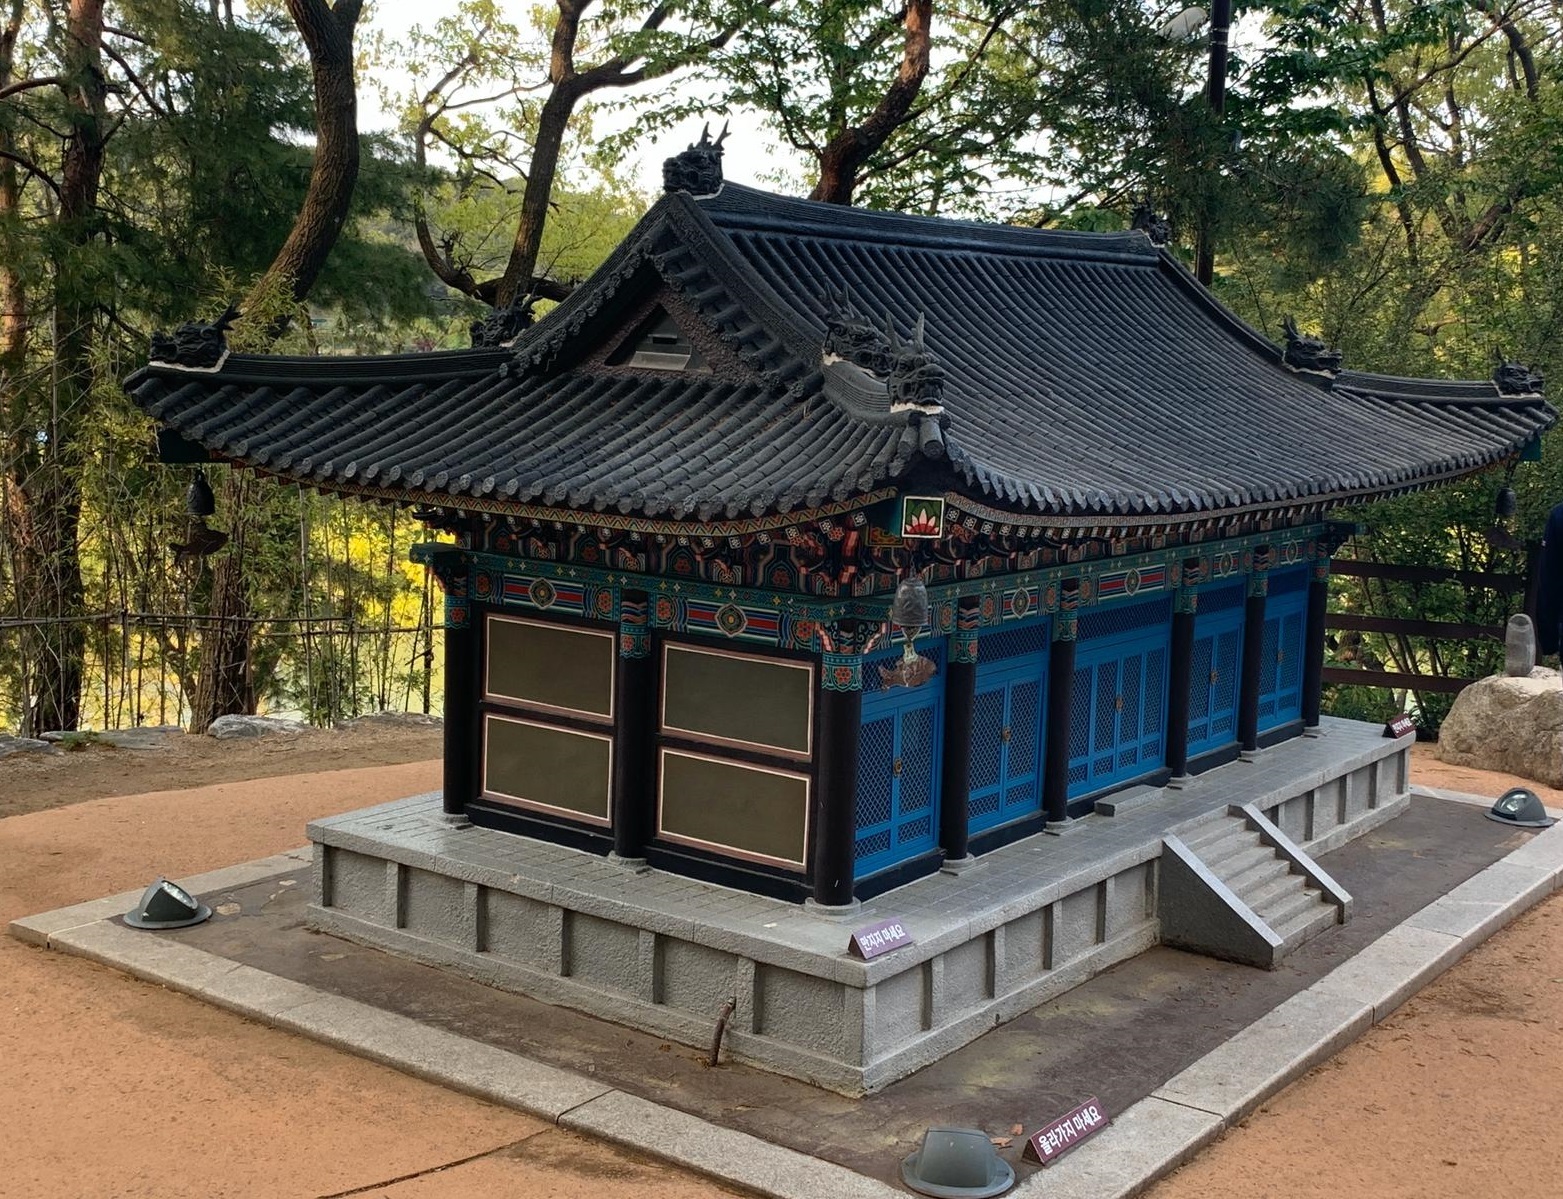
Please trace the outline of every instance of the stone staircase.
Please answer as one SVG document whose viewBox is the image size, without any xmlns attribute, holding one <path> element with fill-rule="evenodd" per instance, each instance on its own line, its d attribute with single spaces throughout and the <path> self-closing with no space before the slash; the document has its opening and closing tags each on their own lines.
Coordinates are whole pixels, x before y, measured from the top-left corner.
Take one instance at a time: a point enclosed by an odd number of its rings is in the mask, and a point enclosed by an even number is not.
<svg viewBox="0 0 1563 1199">
<path fill-rule="evenodd" d="M 1349 918 L 1352 898 L 1312 859 L 1251 805 L 1234 805 L 1225 812 L 1216 812 L 1164 839 L 1158 904 L 1162 943 L 1270 969 L 1310 938 Z"/>
</svg>

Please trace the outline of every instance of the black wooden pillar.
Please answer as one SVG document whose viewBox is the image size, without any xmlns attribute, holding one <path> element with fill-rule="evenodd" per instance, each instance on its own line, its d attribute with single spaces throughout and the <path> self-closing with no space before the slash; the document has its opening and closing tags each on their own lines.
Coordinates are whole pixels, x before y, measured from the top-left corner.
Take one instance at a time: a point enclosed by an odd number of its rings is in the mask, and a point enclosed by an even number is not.
<svg viewBox="0 0 1563 1199">
<path fill-rule="evenodd" d="M 817 782 L 813 816 L 812 899 L 822 906 L 842 907 L 853 903 L 855 818 L 859 741 L 862 712 L 862 657 L 856 654 L 825 653 L 821 678 Z"/>
<path fill-rule="evenodd" d="M 468 575 L 457 554 L 447 554 L 430 563 L 445 589 L 442 811 L 450 818 L 464 817 L 466 804 L 478 796 L 481 740 L 477 702 L 482 683 L 480 664 L 481 635 L 468 598 Z"/>
<path fill-rule="evenodd" d="M 1042 795 L 1045 815 L 1049 826 L 1066 824 L 1068 817 L 1067 809 L 1073 685 L 1074 681 L 1077 638 L 1078 580 L 1066 581 L 1061 592 L 1060 611 L 1053 621 L 1053 636 L 1048 665 L 1048 710 Z"/>
<path fill-rule="evenodd" d="M 974 596 L 958 600 L 956 632 L 951 641 L 945 684 L 943 746 L 940 804 L 940 844 L 947 862 L 961 861 L 969 857 L 969 775 L 978 651 L 979 600 Z"/>
<path fill-rule="evenodd" d="M 1174 779 L 1181 779 L 1187 775 L 1188 757 L 1188 723 L 1193 682 L 1191 675 L 1197 596 L 1191 588 L 1184 587 L 1177 593 L 1171 631 L 1165 763 Z M 1187 578 L 1189 569 L 1186 564 L 1184 570 Z"/>
<path fill-rule="evenodd" d="M 1303 678 L 1302 713 L 1305 730 L 1319 727 L 1322 701 L 1322 677 L 1325 646 L 1325 631 L 1330 563 L 1328 558 L 1321 557 L 1315 561 L 1313 576 L 1309 585 L 1306 621 L 1306 645 Z"/>
<path fill-rule="evenodd" d="M 1258 708 L 1261 679 L 1263 639 L 1266 612 L 1267 575 L 1258 562 L 1259 555 L 1256 551 L 1255 572 L 1249 576 L 1249 588 L 1245 606 L 1245 619 L 1240 680 L 1238 723 L 1238 738 L 1240 751 L 1252 752 L 1258 749 Z"/>
<path fill-rule="evenodd" d="M 633 863 L 643 859 L 645 846 L 653 833 L 652 818 L 655 795 L 652 753 L 652 730 L 657 682 L 648 618 L 648 596 L 641 590 L 625 590 L 621 595 L 619 640 L 614 692 L 614 753 L 611 820 L 614 856 Z"/>
</svg>

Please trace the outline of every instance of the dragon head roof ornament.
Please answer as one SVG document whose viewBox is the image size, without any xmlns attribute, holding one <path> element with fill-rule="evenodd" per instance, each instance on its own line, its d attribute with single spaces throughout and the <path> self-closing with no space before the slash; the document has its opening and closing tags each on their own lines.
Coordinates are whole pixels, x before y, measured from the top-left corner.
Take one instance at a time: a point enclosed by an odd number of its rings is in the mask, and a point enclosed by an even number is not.
<svg viewBox="0 0 1563 1199">
<path fill-rule="evenodd" d="M 223 313 L 213 322 L 184 322 L 177 327 L 172 335 L 157 330 L 151 335 L 149 359 L 153 362 L 164 363 L 193 369 L 214 370 L 220 366 L 228 351 L 225 334 L 241 314 L 237 305 L 230 303 Z"/>
<path fill-rule="evenodd" d="M 1153 245 L 1164 246 L 1170 239 L 1172 230 L 1170 222 L 1156 212 L 1147 198 L 1136 205 L 1131 216 L 1131 230 L 1145 233 Z"/>
<path fill-rule="evenodd" d="M 885 332 L 857 309 L 849 286 L 839 290 L 831 285 L 827 290 L 826 335 L 823 345 L 824 361 L 845 360 L 880 378 L 889 377 L 893 366 L 890 342 Z"/>
<path fill-rule="evenodd" d="M 1544 389 L 1544 375 L 1528 365 L 1515 361 L 1506 360 L 1498 356 L 1492 379 L 1500 395 L 1507 396 L 1540 396 Z"/>
<path fill-rule="evenodd" d="M 934 416 L 944 413 L 943 390 L 947 375 L 946 369 L 926 347 L 924 338 L 925 318 L 920 312 L 910 340 L 905 342 L 896 331 L 893 319 L 886 313 L 886 331 L 892 363 L 888 379 L 891 412 L 911 411 Z"/>
<path fill-rule="evenodd" d="M 1293 318 L 1287 315 L 1283 324 L 1286 342 L 1282 357 L 1283 365 L 1295 372 L 1322 375 L 1332 379 L 1341 368 L 1343 357 L 1342 351 L 1331 348 L 1322 340 L 1301 334 Z"/>
<path fill-rule="evenodd" d="M 479 320 L 472 322 L 469 327 L 472 348 L 499 348 L 509 345 L 525 329 L 533 323 L 533 308 L 538 298 L 529 293 L 516 300 L 509 306 L 492 310 Z"/>
<path fill-rule="evenodd" d="M 726 123 L 714 142 L 710 136 L 708 123 L 704 126 L 700 140 L 692 144 L 684 151 L 665 160 L 663 166 L 664 192 L 671 193 L 682 191 L 696 197 L 714 196 L 723 186 L 722 161 L 722 144 L 729 133 Z"/>
</svg>

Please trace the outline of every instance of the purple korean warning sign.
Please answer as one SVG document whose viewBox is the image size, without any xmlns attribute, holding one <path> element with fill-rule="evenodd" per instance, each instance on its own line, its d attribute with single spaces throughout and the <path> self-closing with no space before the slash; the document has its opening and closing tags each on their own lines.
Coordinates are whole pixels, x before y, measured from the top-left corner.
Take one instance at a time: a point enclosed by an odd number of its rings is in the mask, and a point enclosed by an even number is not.
<svg viewBox="0 0 1563 1199">
<path fill-rule="evenodd" d="M 1099 1099 L 1093 1097 L 1030 1135 L 1023 1156 L 1044 1166 L 1049 1165 L 1060 1156 L 1099 1131 L 1110 1123 Z"/>
<path fill-rule="evenodd" d="M 866 960 L 870 960 L 890 951 L 913 943 L 913 939 L 899 918 L 890 918 L 853 932 L 848 950 Z"/>
</svg>

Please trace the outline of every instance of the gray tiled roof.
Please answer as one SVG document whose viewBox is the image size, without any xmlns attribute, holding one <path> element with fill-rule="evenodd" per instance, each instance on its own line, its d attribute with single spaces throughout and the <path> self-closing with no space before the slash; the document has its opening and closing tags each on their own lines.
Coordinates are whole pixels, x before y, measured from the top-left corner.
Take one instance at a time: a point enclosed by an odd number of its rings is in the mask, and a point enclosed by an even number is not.
<svg viewBox="0 0 1563 1199">
<path fill-rule="evenodd" d="M 289 358 L 230 355 L 216 371 L 196 372 L 154 362 L 126 384 L 148 414 L 220 456 L 321 487 L 372 488 L 457 507 L 480 498 L 695 519 L 784 511 L 850 497 L 914 471 L 919 487 L 943 485 L 998 508 L 1042 516 L 1174 519 L 1259 506 L 1330 503 L 1395 493 L 1481 468 L 1512 455 L 1556 419 L 1539 396 L 1501 397 L 1491 382 L 1440 382 L 1341 372 L 1330 386 L 1284 368 L 1279 349 L 1214 303 L 1179 265 L 1138 233 L 1101 235 L 1027 230 L 825 206 L 728 185 L 714 198 L 664 197 L 598 273 L 508 349 L 366 358 Z M 892 314 L 904 332 L 925 313 L 927 346 L 946 367 L 944 454 L 922 455 L 914 416 L 875 414 L 826 387 L 820 362 L 829 287 L 849 286 L 863 312 Z M 602 366 L 600 349 L 661 288 L 713 344 L 712 374 L 684 375 Z"/>
</svg>

